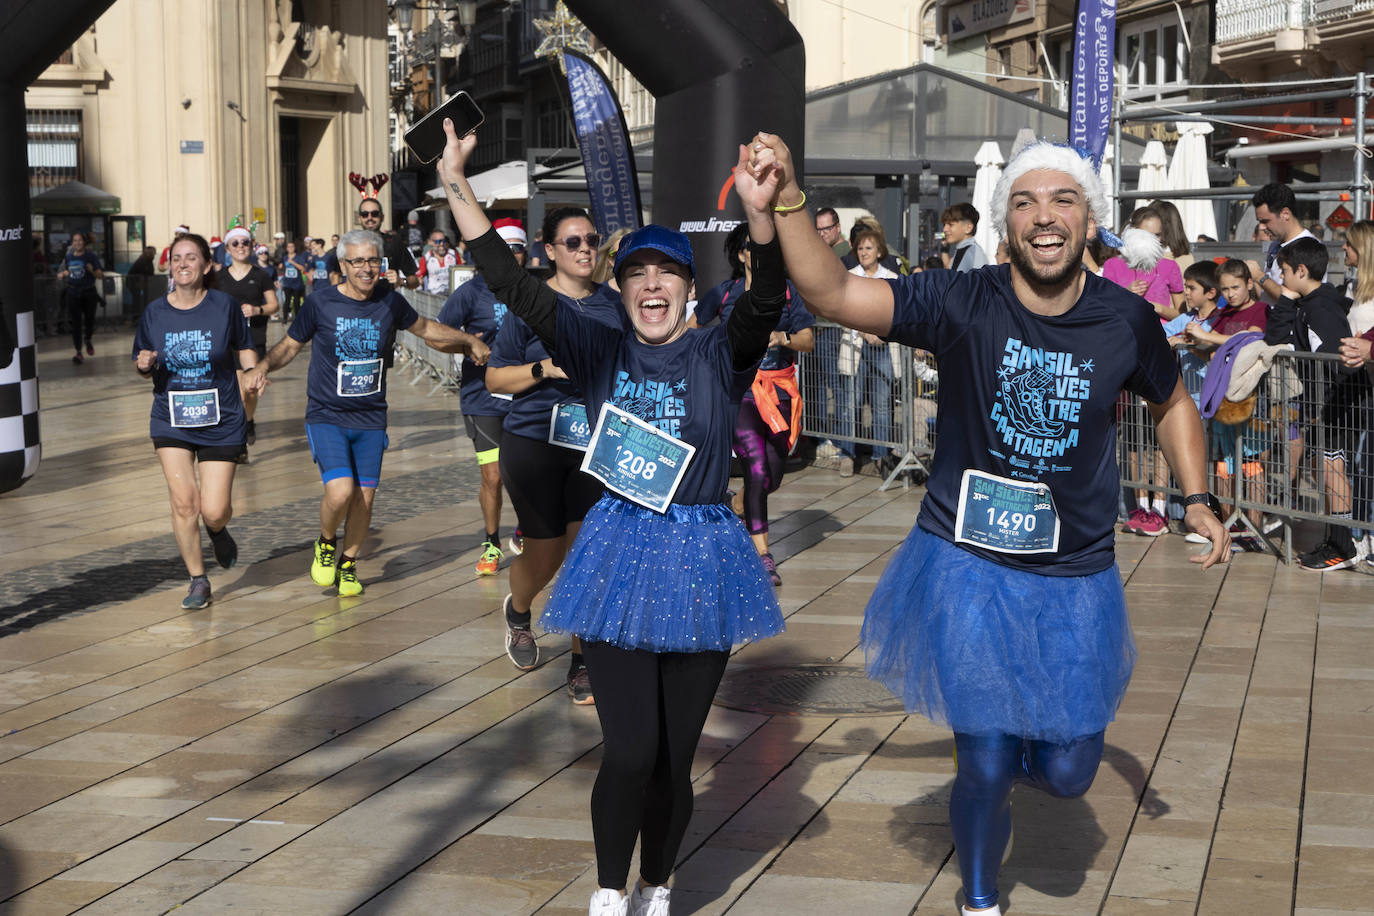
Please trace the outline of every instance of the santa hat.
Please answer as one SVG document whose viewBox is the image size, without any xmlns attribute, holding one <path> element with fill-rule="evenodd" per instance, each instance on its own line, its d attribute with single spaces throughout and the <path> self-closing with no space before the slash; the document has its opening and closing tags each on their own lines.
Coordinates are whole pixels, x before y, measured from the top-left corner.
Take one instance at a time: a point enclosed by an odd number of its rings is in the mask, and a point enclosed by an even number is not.
<svg viewBox="0 0 1374 916">
<path fill-rule="evenodd" d="M 527 235 L 520 220 L 512 218 L 504 218 L 494 221 L 493 226 L 501 238 L 508 244 L 517 244 L 523 246 L 527 245 Z"/>
<path fill-rule="evenodd" d="M 242 238 L 248 240 L 251 244 L 252 238 L 251 233 L 246 229 L 240 226 L 232 229 L 227 232 L 225 238 L 226 242 L 231 241 L 237 238 Z"/>
<path fill-rule="evenodd" d="M 217 236 L 212 236 L 209 243 L 212 248 L 215 247 L 220 246 L 222 243 L 221 239 Z"/>
<path fill-rule="evenodd" d="M 1111 247 L 1119 247 L 1121 241 L 1110 232 L 1111 212 L 1101 179 L 1085 149 L 1035 139 L 1012 150 L 1011 158 L 996 186 L 993 195 L 990 217 L 997 232 L 1005 239 L 1007 232 L 1007 204 L 1013 184 L 1027 172 L 1039 170 L 1059 171 L 1069 174 L 1081 188 L 1087 201 L 1089 211 L 1098 226 L 1098 237 Z"/>
<path fill-rule="evenodd" d="M 175 227 L 174 231 L 174 235 L 183 235 L 190 234 L 190 230 L 184 223 Z"/>
</svg>

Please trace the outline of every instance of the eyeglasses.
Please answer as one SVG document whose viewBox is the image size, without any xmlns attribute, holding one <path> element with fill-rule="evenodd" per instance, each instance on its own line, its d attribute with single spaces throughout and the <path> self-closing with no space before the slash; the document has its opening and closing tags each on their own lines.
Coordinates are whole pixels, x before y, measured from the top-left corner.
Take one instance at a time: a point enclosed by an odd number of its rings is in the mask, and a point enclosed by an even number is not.
<svg viewBox="0 0 1374 916">
<path fill-rule="evenodd" d="M 382 216 L 382 210 L 374 210 L 362 211 L 360 210 L 358 214 L 361 219 L 380 219 Z"/>
<path fill-rule="evenodd" d="M 355 269 L 360 269 L 367 267 L 379 268 L 382 263 L 382 259 L 378 257 L 364 258 L 359 258 L 345 259 L 344 263 Z"/>
<path fill-rule="evenodd" d="M 508 247 L 513 253 L 524 253 L 526 250 L 526 246 L 519 244 L 509 244 Z"/>
<path fill-rule="evenodd" d="M 832 223 L 824 226 L 816 224 L 815 228 L 818 233 L 823 233 L 831 230 L 837 228 L 838 223 Z"/>
<path fill-rule="evenodd" d="M 569 251 L 576 251 L 582 248 L 584 241 L 590 248 L 594 249 L 598 247 L 602 240 L 601 236 L 596 233 L 590 233 L 585 236 L 581 236 L 577 235 L 569 236 L 560 241 L 556 240 L 553 244 L 562 245 Z"/>
<path fill-rule="evenodd" d="M 431 244 L 437 247 L 444 247 L 448 245 L 447 239 L 431 239 Z"/>
<path fill-rule="evenodd" d="M 228 243 L 228 247 L 234 248 L 235 247 L 250 247 L 251 244 L 248 240 L 235 240 Z"/>
</svg>

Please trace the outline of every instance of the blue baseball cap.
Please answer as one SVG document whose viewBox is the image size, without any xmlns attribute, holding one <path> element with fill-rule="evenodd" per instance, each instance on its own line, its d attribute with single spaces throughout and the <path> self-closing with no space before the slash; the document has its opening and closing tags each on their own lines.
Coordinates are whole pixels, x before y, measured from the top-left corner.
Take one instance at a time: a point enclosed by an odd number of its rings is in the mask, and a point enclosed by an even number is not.
<svg viewBox="0 0 1374 916">
<path fill-rule="evenodd" d="M 614 274 L 619 279 L 623 263 L 628 257 L 638 251 L 645 249 L 653 249 L 661 252 L 677 263 L 686 267 L 694 278 L 694 265 L 691 245 L 686 235 L 660 225 L 651 224 L 625 235 L 622 239 L 615 255 L 614 266 Z"/>
</svg>

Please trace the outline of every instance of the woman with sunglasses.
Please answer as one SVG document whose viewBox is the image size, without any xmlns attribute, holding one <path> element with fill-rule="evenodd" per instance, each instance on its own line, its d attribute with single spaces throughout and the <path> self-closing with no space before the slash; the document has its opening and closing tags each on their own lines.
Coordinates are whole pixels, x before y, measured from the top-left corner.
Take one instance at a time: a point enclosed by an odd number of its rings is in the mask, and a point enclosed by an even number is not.
<svg viewBox="0 0 1374 916">
<path fill-rule="evenodd" d="M 266 356 L 267 328 L 270 317 L 277 313 L 279 307 L 273 279 L 270 273 L 254 263 L 252 236 L 244 227 L 235 227 L 226 234 L 225 245 L 231 258 L 227 267 L 214 273 L 211 278 L 213 288 L 228 295 L 240 308 L 249 325 L 253 348 L 259 360 Z M 257 392 L 245 389 L 242 395 L 247 422 L 246 431 L 246 443 L 250 445 L 255 442 L 256 434 L 253 419 L 258 399 Z M 245 370 L 252 366 L 240 366 Z"/>
<path fill-rule="evenodd" d="M 243 308 L 226 294 L 206 288 L 213 266 L 210 248 L 202 236 L 186 233 L 171 245 L 169 267 L 173 290 L 144 309 L 134 340 L 133 355 L 137 371 L 155 384 L 149 431 L 169 489 L 173 532 L 191 581 L 182 609 L 202 609 L 211 602 L 210 583 L 205 573 L 199 529 L 203 520 L 218 564 L 226 569 L 235 563 L 238 548 L 226 528 L 232 514 L 231 495 L 236 459 L 243 452 L 246 422 L 238 367 L 253 368 L 257 362 Z"/>
<path fill-rule="evenodd" d="M 584 452 L 569 443 L 550 442 L 550 426 L 555 412 L 581 402 L 582 394 L 550 357 L 546 347 L 522 320 L 507 315 L 493 343 L 485 378 L 489 392 L 513 398 L 502 422 L 499 461 L 501 477 L 516 513 L 524 549 L 510 564 L 510 593 L 503 603 L 507 629 L 506 652 L 516 666 L 527 671 L 538 665 L 538 648 L 531 628 L 533 599 L 556 575 L 588 511 L 601 496 L 601 483 L 580 470 Z M 600 239 L 584 209 L 556 208 L 545 216 L 543 231 L 554 272 L 545 285 L 557 298 L 610 323 L 620 323 L 622 313 L 613 308 L 593 278 Z M 566 687 L 575 705 L 591 705 L 594 701 L 579 639 L 573 638 Z"/>
<path fill-rule="evenodd" d="M 541 620 L 546 629 L 581 635 L 605 742 L 590 804 L 600 886 L 590 902 L 590 916 L 668 916 L 668 880 L 691 816 L 691 762 L 732 645 L 777 634 L 783 627 L 776 597 L 743 525 L 725 503 L 734 421 L 785 304 L 782 262 L 769 211 L 777 177 L 754 178 L 743 146 L 734 179 L 754 236 L 755 281 L 726 322 L 711 329 L 688 329 L 686 304 L 695 273 L 687 236 L 662 226 L 647 226 L 624 237 L 616 253 L 615 270 L 626 320 L 618 327 L 604 323 L 519 269 L 481 210 L 463 173 L 476 136 L 458 137 L 446 119 L 447 145 L 438 168 L 454 217 L 492 288 L 555 355 L 562 370 L 583 390 L 593 432 L 587 458 L 607 484 L 607 492 L 588 513 Z M 641 845 L 640 880 L 629 897 L 624 893 L 636 840 Z"/>
</svg>

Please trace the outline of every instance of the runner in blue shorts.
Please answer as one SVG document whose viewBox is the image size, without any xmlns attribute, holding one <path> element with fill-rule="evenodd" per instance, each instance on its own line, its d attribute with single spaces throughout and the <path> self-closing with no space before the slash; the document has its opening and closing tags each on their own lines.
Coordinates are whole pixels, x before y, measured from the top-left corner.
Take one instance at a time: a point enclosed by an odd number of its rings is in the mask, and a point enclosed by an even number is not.
<svg viewBox="0 0 1374 916">
<path fill-rule="evenodd" d="M 485 363 L 489 348 L 478 338 L 419 316 L 404 298 L 392 290 L 376 291 L 384 242 L 376 233 L 354 229 L 341 237 L 337 252 L 345 280 L 337 287 L 320 287 L 307 298 L 284 337 L 255 369 L 257 377 L 287 365 L 309 340 L 313 342 L 307 378 L 306 429 L 312 455 L 320 470 L 325 489 L 320 512 L 321 526 L 310 571 L 313 581 L 322 587 L 336 584 L 340 597 L 363 593 L 355 565 L 367 533 L 387 439 L 386 375 L 396 330 L 408 330 L 442 352 L 460 352 L 479 365 Z M 337 532 L 344 525 L 343 553 L 338 552 Z"/>
</svg>

